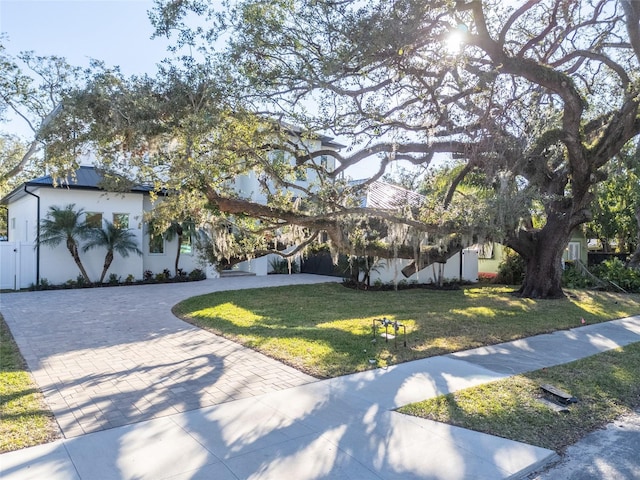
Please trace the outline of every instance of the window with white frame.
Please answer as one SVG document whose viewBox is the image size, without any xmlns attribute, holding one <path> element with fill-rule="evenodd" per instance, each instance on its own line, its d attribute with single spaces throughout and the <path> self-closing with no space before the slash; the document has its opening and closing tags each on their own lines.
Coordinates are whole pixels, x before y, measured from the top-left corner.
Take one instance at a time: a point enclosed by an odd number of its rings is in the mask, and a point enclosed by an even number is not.
<svg viewBox="0 0 640 480">
<path fill-rule="evenodd" d="M 102 213 L 98 212 L 86 212 L 85 217 L 85 222 L 87 226 L 94 228 L 102 228 Z"/>
<path fill-rule="evenodd" d="M 580 242 L 576 242 L 572 241 L 573 242 L 569 242 L 567 250 L 567 260 L 571 261 L 580 260 L 581 256 L 581 246 Z"/>
<path fill-rule="evenodd" d="M 149 236 L 149 254 L 164 254 L 164 239 L 163 235 L 150 233 Z"/>
<path fill-rule="evenodd" d="M 122 229 L 128 229 L 129 227 L 129 214 L 125 213 L 113 213 L 113 218 L 112 222 L 115 227 Z"/>
<path fill-rule="evenodd" d="M 191 235 L 187 234 L 183 234 L 182 238 L 182 242 L 180 246 L 180 253 L 182 254 L 191 255 L 193 251 L 193 244 L 192 240 Z"/>
</svg>

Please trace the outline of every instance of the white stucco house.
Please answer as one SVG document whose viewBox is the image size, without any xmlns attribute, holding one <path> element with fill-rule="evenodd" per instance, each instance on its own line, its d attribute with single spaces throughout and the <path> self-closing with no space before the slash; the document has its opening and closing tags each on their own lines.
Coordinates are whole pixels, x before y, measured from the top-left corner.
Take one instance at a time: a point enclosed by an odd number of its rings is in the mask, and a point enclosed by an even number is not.
<svg viewBox="0 0 640 480">
<path fill-rule="evenodd" d="M 84 209 L 86 219 L 97 225 L 101 225 L 103 220 L 127 226 L 136 237 L 142 256 L 133 254 L 123 259 L 117 252 L 107 275 L 115 274 L 123 280 L 130 276 L 139 281 L 147 270 L 155 274 L 167 269 L 173 274 L 178 244 L 177 237 L 170 241 L 165 238 L 151 237 L 144 222 L 144 213 L 152 209 L 149 187 L 138 186 L 125 193 L 108 192 L 100 188 L 101 175 L 93 165 L 91 158 L 85 158 L 84 163 L 73 176 L 56 183 L 51 176 L 44 176 L 24 183 L 0 200 L 7 207 L 8 241 L 0 241 L 0 289 L 28 288 L 44 280 L 53 285 L 77 279 L 80 272 L 63 243 L 57 247 L 37 246 L 38 226 L 52 205 L 62 208 L 70 204 L 75 204 L 75 210 Z M 257 174 L 251 171 L 245 175 L 237 177 L 233 186 L 243 198 L 258 202 L 267 202 Z M 197 268 L 206 271 L 208 276 L 218 275 L 214 267 L 202 263 L 191 240 L 183 236 L 179 267 L 184 271 L 189 272 Z M 292 130 L 292 135 L 308 151 L 335 151 L 343 147 L 330 137 L 323 136 L 301 139 L 300 132 Z M 105 252 L 97 248 L 80 254 L 84 266 L 91 280 L 98 281 L 102 269 Z M 264 257 L 236 265 L 234 270 L 259 275 L 267 275 L 269 268 L 269 258 Z M 317 179 L 317 172 L 311 167 L 295 183 L 308 189 Z M 312 161 L 330 171 L 336 168 L 336 159 L 330 155 L 322 155 Z M 294 161 L 285 154 L 284 161 Z M 273 155 L 284 155 L 275 151 Z"/>
<path fill-rule="evenodd" d="M 37 246 L 38 226 L 52 206 L 63 208 L 71 203 L 85 212 L 85 218 L 97 226 L 105 220 L 128 227 L 134 235 L 143 254 L 139 256 L 134 254 L 124 258 L 117 254 L 108 272 L 124 279 L 131 277 L 137 280 L 143 279 L 146 271 L 156 274 L 168 269 L 173 276 L 178 243 L 177 237 L 170 241 L 162 237 L 151 237 L 144 221 L 145 212 L 151 212 L 150 187 L 138 186 L 125 193 L 107 192 L 100 187 L 101 175 L 94 166 L 87 164 L 80 167 L 74 175 L 57 184 L 51 176 L 45 176 L 23 183 L 0 201 L 8 207 L 8 241 L 0 241 L 0 289 L 28 288 L 45 280 L 54 285 L 77 279 L 80 273 L 63 243 L 55 247 Z M 362 206 L 393 209 L 408 202 L 421 203 L 420 195 L 383 182 L 374 182 L 368 189 Z M 411 261 L 407 260 L 383 260 L 371 279 L 386 282 L 403 280 L 425 282 L 433 279 L 433 269 L 428 267 L 406 279 L 399 272 Z M 445 268 L 444 277 L 477 281 L 477 254 L 466 250 L 450 259 Z M 322 136 L 312 139 L 304 139 L 304 148 L 311 152 L 321 150 L 329 154 L 316 157 L 313 162 L 329 171 L 336 169 L 336 159 L 329 153 L 343 147 L 331 138 Z M 254 171 L 236 178 L 233 186 L 242 198 L 265 204 L 266 198 L 260 180 Z M 203 264 L 197 253 L 193 240 L 183 236 L 179 267 L 187 273 L 197 268 L 205 271 L 208 276 L 217 276 L 217 271 L 212 266 Z M 91 280 L 98 281 L 106 252 L 94 249 L 80 255 L 84 266 Z M 267 276 L 270 269 L 270 260 L 279 256 L 274 255 L 251 260 L 234 266 L 235 271 Z M 300 186 L 310 189 L 318 179 L 316 170 L 308 167 L 295 182 Z M 284 153 L 284 161 L 294 161 Z M 273 155 L 283 155 L 281 151 Z"/>
<path fill-rule="evenodd" d="M 80 272 L 63 243 L 55 247 L 37 246 L 38 227 L 41 219 L 45 218 L 51 206 L 62 208 L 73 203 L 76 210 L 83 209 L 87 220 L 99 226 L 105 220 L 125 226 L 133 233 L 143 254 L 139 256 L 134 253 L 125 258 L 117 254 L 107 274 L 116 274 L 123 280 L 130 275 L 137 280 L 142 279 L 145 271 L 160 273 L 166 268 L 173 272 L 178 242 L 176 238 L 170 242 L 163 238 L 151 238 L 143 220 L 143 213 L 152 208 L 148 188 L 143 186 L 134 187 L 127 193 L 107 192 L 99 187 L 102 178 L 97 169 L 91 166 L 81 166 L 73 177 L 69 177 L 56 186 L 51 176 L 45 176 L 25 182 L 1 200 L 8 209 L 8 242 L 0 242 L 0 288 L 27 288 L 43 280 L 53 284 L 60 284 L 70 280 L 76 280 Z M 94 249 L 80 255 L 91 281 L 99 280 L 106 251 Z M 180 257 L 180 268 L 188 272 L 196 268 L 203 268 L 189 239 L 184 239 Z"/>
</svg>

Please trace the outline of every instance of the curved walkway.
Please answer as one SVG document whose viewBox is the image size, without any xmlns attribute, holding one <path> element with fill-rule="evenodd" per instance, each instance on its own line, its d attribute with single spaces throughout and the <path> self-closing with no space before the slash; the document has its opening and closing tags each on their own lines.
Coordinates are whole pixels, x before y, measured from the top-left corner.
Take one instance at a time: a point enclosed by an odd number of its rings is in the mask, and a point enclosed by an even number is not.
<svg viewBox="0 0 640 480">
<path fill-rule="evenodd" d="M 3 294 L 0 303 L 1 311 L 53 413 L 65 438 L 147 420 L 304 384 L 316 379 L 252 350 L 179 320 L 171 312 L 172 306 L 184 299 L 209 292 L 301 283 L 328 282 L 333 278 L 310 275 L 280 276 L 264 277 L 233 277 L 197 282 Z"/>
<path fill-rule="evenodd" d="M 191 283 L 1 295 L 0 308 L 66 438 L 51 443 L 0 455 L 0 476 L 5 480 L 189 479 L 193 478 L 238 479 L 435 479 L 444 480 L 521 478 L 558 458 L 553 451 L 397 413 L 393 410 L 408 403 L 527 371 L 563 363 L 640 340 L 640 316 L 588 326 L 326 380 L 317 381 L 275 361 L 178 320 L 171 313 L 171 307 L 183 298 L 214 291 L 340 280 L 310 275 L 228 278 Z"/>
</svg>

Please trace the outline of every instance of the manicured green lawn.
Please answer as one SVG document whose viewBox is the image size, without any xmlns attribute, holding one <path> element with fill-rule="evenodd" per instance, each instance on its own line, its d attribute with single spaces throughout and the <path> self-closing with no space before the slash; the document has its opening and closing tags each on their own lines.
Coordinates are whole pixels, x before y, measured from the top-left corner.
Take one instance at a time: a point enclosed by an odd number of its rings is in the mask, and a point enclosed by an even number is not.
<svg viewBox="0 0 640 480">
<path fill-rule="evenodd" d="M 0 453 L 11 451 L 48 442 L 54 439 L 59 435 L 51 413 L 45 405 L 41 394 L 37 388 L 25 366 L 24 361 L 1 315 L 0 318 Z"/>
<path fill-rule="evenodd" d="M 600 354 L 567 364 L 505 379 L 403 407 L 400 412 L 447 423 L 559 451 L 574 443 L 588 433 L 612 421 L 617 417 L 640 406 L 640 342 L 626 347 Z M 542 394 L 540 384 L 550 384 L 560 387 L 580 400 L 570 407 L 569 413 L 557 413 L 536 401 Z"/>
<path fill-rule="evenodd" d="M 319 378 L 331 377 L 363 370 L 520 338 L 546 332 L 580 326 L 583 318 L 587 324 L 640 314 L 640 295 L 627 295 L 581 290 L 568 291 L 570 298 L 558 300 L 540 300 L 522 299 L 509 295 L 513 288 L 500 286 L 474 286 L 455 291 L 442 291 L 418 289 L 394 291 L 357 291 L 332 283 L 213 293 L 189 299 L 174 307 L 174 313 L 187 321 L 260 351 Z M 373 343 L 372 321 L 385 317 L 401 323 L 407 327 L 407 348 L 403 346 L 402 329 L 397 339 L 387 342 L 379 335 Z"/>
</svg>

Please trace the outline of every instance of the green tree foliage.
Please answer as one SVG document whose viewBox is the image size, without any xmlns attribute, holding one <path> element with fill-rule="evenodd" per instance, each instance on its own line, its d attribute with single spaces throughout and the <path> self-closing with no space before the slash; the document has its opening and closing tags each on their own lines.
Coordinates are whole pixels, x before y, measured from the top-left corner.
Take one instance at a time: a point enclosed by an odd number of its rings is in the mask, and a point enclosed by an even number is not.
<svg viewBox="0 0 640 480">
<path fill-rule="evenodd" d="M 353 140 L 353 144 L 369 147 L 364 156 L 361 149 L 341 160 L 344 167 L 365 157 L 380 153 L 382 170 L 387 162 L 403 159 L 426 164 L 436 152 L 449 152 L 466 162 L 462 173 L 481 169 L 498 196 L 509 202 L 513 191 L 527 191 L 531 202 L 540 202 L 544 212 L 544 226 L 536 229 L 526 215 L 504 225 L 506 243 L 520 253 L 527 265 L 522 295 L 552 297 L 561 295 L 560 257 L 572 230 L 589 219 L 590 187 L 602 179 L 600 169 L 639 132 L 636 76 L 640 46 L 638 23 L 640 11 L 635 2 L 577 2 L 552 1 L 530 2 L 517 7 L 497 2 L 420 2 L 408 0 L 398 2 L 332 2 L 294 3 L 245 1 L 230 10 L 225 25 L 233 31 L 227 52 L 249 87 L 269 105 L 286 103 L 285 112 L 303 117 L 309 125 L 328 128 Z M 321 116 L 310 118 L 302 113 L 302 98 L 320 105 Z M 176 25 L 175 17 L 164 16 L 161 2 L 157 26 Z M 446 43 L 455 36 L 463 42 L 456 50 Z M 453 191 L 462 175 L 449 185 Z"/>
<path fill-rule="evenodd" d="M 99 283 L 103 283 L 108 270 L 113 262 L 114 254 L 117 253 L 126 258 L 131 252 L 142 256 L 142 252 L 138 246 L 137 240 L 135 234 L 129 229 L 115 225 L 107 220 L 104 220 L 104 226 L 101 228 L 90 228 L 86 230 L 85 236 L 88 240 L 82 247 L 83 252 L 96 248 L 106 248 L 106 253 Z"/>
<path fill-rule="evenodd" d="M 24 143 L 20 139 L 13 135 L 0 134 L 0 198 L 4 197 L 14 188 L 24 181 L 43 174 L 43 168 L 37 165 L 33 165 L 24 168 L 21 172 L 17 173 L 16 168 L 24 158 L 27 148 Z M 7 235 L 7 226 L 6 205 L 0 205 L 0 235 Z"/>
<path fill-rule="evenodd" d="M 471 241 L 479 223 L 476 215 L 456 215 L 456 192 L 469 174 L 481 176 L 502 208 L 494 225 L 506 244 L 519 253 L 527 266 L 521 295 L 546 298 L 561 297 L 561 257 L 573 230 L 589 220 L 594 186 L 604 179 L 603 168 L 640 131 L 639 106 L 640 8 L 636 2 L 607 0 L 539 0 L 516 5 L 499 1 L 436 1 L 408 0 L 283 2 L 279 0 L 244 0 L 220 7 L 203 0 L 184 2 L 158 0 L 151 16 L 158 36 L 176 34 L 176 48 L 188 45 L 197 56 L 163 68 L 156 79 L 125 79 L 111 71 L 94 75 L 89 89 L 73 98 L 62 125 L 70 126 L 82 118 L 83 134 L 73 138 L 98 145 L 101 156 L 111 162 L 134 162 L 151 182 L 172 192 L 198 192 L 195 210 L 222 216 L 243 239 L 266 232 L 290 232 L 302 244 L 324 229 L 335 248 L 350 254 L 358 240 L 351 234 L 363 226 L 363 214 L 379 233 L 367 246 L 367 255 L 411 258 L 441 255 L 440 260 Z M 354 206 L 367 185 L 382 177 L 390 163 L 402 160 L 425 167 L 438 154 L 448 154 L 463 163 L 437 208 L 362 209 Z M 304 149 L 305 140 L 324 132 L 342 139 L 348 146 L 335 156 L 341 164 L 334 172 L 324 172 L 316 160 L 332 151 Z M 262 181 L 266 203 L 231 189 L 231 180 L 250 172 Z M 354 187 L 338 181 L 347 168 L 365 161 L 372 165 L 369 181 Z M 295 187 L 293 179 L 311 169 L 321 174 L 315 189 Z M 189 25 L 193 13 L 201 17 L 197 26 Z M 286 125 L 301 125 L 301 132 Z M 426 242 L 432 250 L 421 251 Z"/>
<path fill-rule="evenodd" d="M 13 143 L 20 142 L 20 153 L 11 148 L 12 155 L 2 155 L 0 169 L 0 185 L 16 182 L 15 178 L 26 169 L 33 168 L 37 159 L 43 160 L 44 137 L 51 123 L 62 109 L 62 99 L 69 90 L 79 84 L 81 70 L 68 64 L 64 58 L 53 56 L 45 57 L 37 55 L 33 52 L 23 52 L 16 57 L 9 55 L 4 45 L 6 40 L 0 35 L 0 121 L 13 121 L 22 122 L 31 133 L 28 138 L 12 139 Z M 50 168 L 54 171 L 58 167 L 60 177 L 72 170 L 77 164 L 77 156 L 67 155 L 63 164 L 48 159 Z"/>
<path fill-rule="evenodd" d="M 57 247 L 60 243 L 64 243 L 66 247 L 80 271 L 82 276 L 87 283 L 91 283 L 89 277 L 83 265 L 79 255 L 79 241 L 87 236 L 89 229 L 82 218 L 84 211 L 82 208 L 75 210 L 75 204 L 69 204 L 64 207 L 50 206 L 45 218 L 41 220 L 38 241 L 38 245 L 53 247 Z"/>
<path fill-rule="evenodd" d="M 614 240 L 619 252 L 634 253 L 640 246 L 638 241 L 639 229 L 637 216 L 640 209 L 640 155 L 637 149 L 631 150 L 630 148 L 624 150 L 609 163 L 606 169 L 607 179 L 595 187 L 596 196 L 593 209 L 593 221 L 588 224 L 590 234 L 600 240 L 606 251 Z"/>
</svg>

